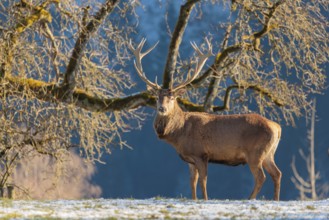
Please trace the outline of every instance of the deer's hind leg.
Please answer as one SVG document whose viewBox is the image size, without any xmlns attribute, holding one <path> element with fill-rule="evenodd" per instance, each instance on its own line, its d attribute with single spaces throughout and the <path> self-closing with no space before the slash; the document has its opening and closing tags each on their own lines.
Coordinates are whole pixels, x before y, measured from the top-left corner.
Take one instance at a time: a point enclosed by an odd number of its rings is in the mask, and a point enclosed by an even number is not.
<svg viewBox="0 0 329 220">
<path fill-rule="evenodd" d="M 270 175 L 271 176 L 274 183 L 274 200 L 279 200 L 280 192 L 281 178 L 282 174 L 281 172 L 276 165 L 274 161 L 274 157 L 272 156 L 270 156 L 264 160 L 263 165 L 265 169 Z"/>
<path fill-rule="evenodd" d="M 255 181 L 254 189 L 253 190 L 249 198 L 250 199 L 256 199 L 257 194 L 258 194 L 261 189 L 263 184 L 265 181 L 266 177 L 261 163 L 256 163 L 258 164 L 249 164 L 250 169 L 254 177 Z"/>
</svg>

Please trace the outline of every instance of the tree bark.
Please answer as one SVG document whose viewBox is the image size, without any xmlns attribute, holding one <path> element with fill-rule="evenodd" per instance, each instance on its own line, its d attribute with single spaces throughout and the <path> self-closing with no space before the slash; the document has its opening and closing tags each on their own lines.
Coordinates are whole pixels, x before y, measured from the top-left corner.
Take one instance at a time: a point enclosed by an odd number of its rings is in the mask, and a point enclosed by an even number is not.
<svg viewBox="0 0 329 220">
<path fill-rule="evenodd" d="M 172 85 L 172 77 L 175 72 L 176 68 L 177 58 L 179 50 L 179 47 L 182 41 L 182 38 L 184 33 L 192 10 L 195 4 L 201 0 L 188 0 L 185 4 L 181 6 L 179 17 L 176 24 L 171 41 L 169 48 L 169 51 L 167 56 L 167 60 L 165 68 L 163 75 L 163 88 L 166 89 L 170 88 Z"/>
<path fill-rule="evenodd" d="M 75 71 L 83 54 L 85 47 L 91 36 L 98 28 L 102 23 L 102 22 L 106 17 L 115 7 L 119 0 L 107 0 L 106 2 L 91 20 L 86 26 L 87 27 L 82 27 L 82 31 L 77 40 L 74 48 L 68 65 L 66 70 L 65 77 L 64 75 L 63 87 L 71 91 L 75 88 L 76 84 L 75 77 Z"/>
</svg>

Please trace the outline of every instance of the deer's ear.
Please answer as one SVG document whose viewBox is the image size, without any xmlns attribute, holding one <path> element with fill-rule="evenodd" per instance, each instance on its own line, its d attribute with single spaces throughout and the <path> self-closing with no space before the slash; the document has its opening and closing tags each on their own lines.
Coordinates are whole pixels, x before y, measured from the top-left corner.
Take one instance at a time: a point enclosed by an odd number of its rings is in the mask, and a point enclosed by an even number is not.
<svg viewBox="0 0 329 220">
<path fill-rule="evenodd" d="M 186 91 L 186 89 L 184 88 L 180 88 L 182 89 L 177 89 L 179 90 L 175 91 L 175 96 L 180 97 L 184 95 Z"/>
</svg>

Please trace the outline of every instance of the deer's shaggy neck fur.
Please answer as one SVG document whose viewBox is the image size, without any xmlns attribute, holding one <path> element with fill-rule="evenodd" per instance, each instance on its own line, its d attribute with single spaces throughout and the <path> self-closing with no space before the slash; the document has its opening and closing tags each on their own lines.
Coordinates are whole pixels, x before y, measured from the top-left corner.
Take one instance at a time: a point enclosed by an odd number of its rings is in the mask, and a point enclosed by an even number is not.
<svg viewBox="0 0 329 220">
<path fill-rule="evenodd" d="M 170 143 L 170 140 L 176 136 L 180 136 L 180 132 L 177 131 L 179 131 L 184 127 L 185 121 L 185 113 L 179 106 L 177 102 L 176 102 L 174 106 L 174 109 L 167 115 L 163 115 L 158 113 L 155 119 L 154 124 L 155 129 L 157 134 L 159 138 L 163 139 L 166 138 Z"/>
</svg>

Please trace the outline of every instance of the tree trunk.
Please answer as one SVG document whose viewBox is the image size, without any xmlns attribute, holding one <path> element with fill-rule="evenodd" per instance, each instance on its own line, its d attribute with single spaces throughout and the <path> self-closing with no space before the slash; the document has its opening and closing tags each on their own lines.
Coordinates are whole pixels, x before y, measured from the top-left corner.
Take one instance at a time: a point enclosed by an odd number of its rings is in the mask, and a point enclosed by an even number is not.
<svg viewBox="0 0 329 220">
<path fill-rule="evenodd" d="M 314 148 L 314 144 L 315 136 L 314 138 L 315 123 L 316 105 L 316 100 L 314 99 L 313 107 L 312 112 L 311 128 L 310 133 L 310 173 L 311 191 L 311 196 L 312 200 L 316 200 L 317 199 L 316 188 L 316 184 L 315 167 L 315 163 Z"/>
</svg>

